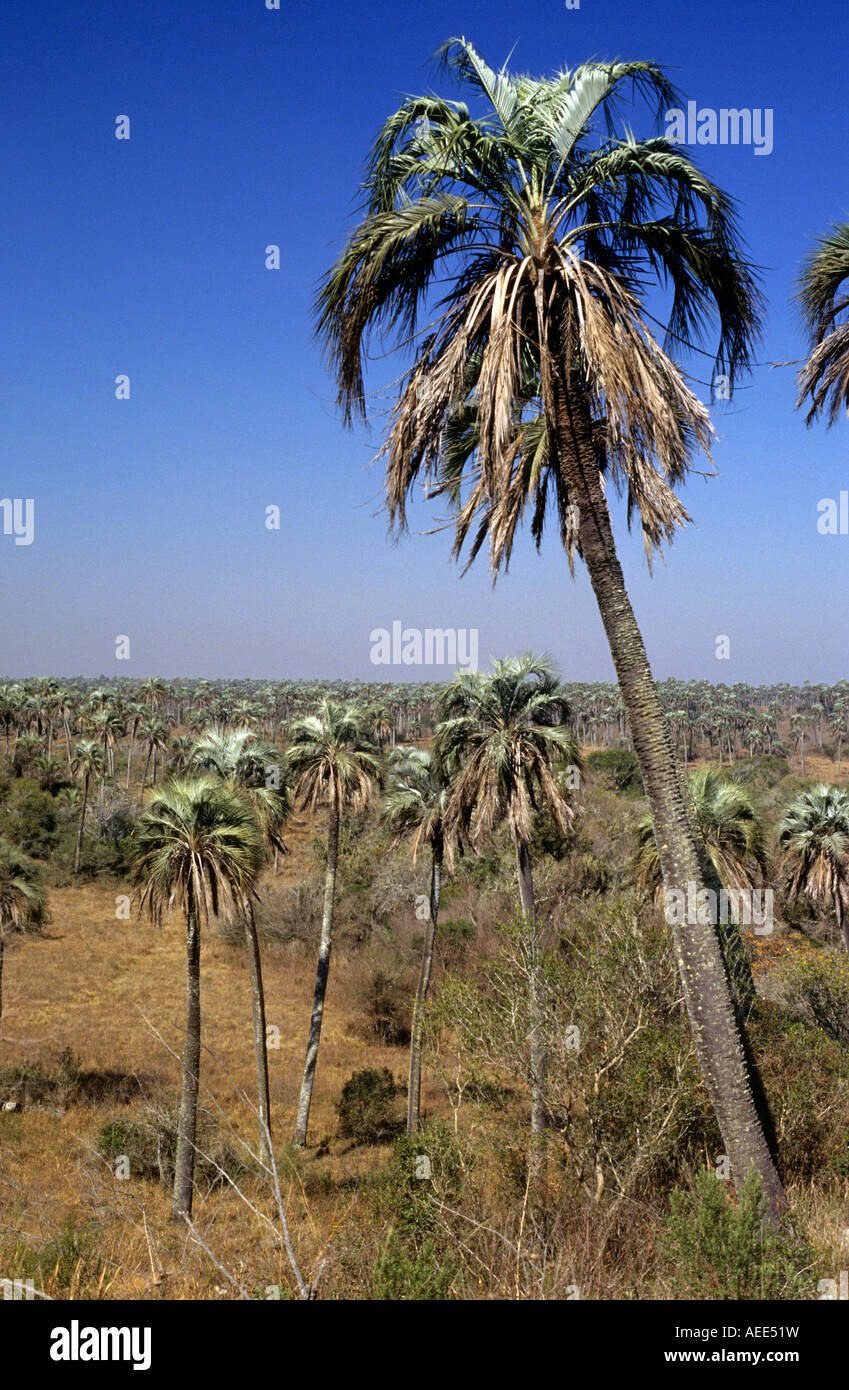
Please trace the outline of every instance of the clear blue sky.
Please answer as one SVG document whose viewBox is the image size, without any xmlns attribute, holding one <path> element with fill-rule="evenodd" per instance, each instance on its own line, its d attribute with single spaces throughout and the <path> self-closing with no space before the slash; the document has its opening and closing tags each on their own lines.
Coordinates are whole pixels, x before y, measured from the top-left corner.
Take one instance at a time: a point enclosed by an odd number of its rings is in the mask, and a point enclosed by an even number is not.
<svg viewBox="0 0 849 1390">
<path fill-rule="evenodd" d="M 400 619 L 406 626 L 479 628 L 481 659 L 531 647 L 554 654 L 568 679 L 608 679 L 613 668 L 586 575 L 572 582 L 553 533 L 539 557 L 527 537 L 494 593 L 484 564 L 461 579 L 445 535 L 412 535 L 396 548 L 386 539 L 378 471 L 366 469 L 381 434 L 342 431 L 333 408 L 334 391 L 311 337 L 310 304 L 316 280 L 334 257 L 351 222 L 363 157 L 378 126 L 405 94 L 443 85 L 427 61 L 444 38 L 465 33 L 496 67 L 514 50 L 512 65 L 541 74 L 597 56 L 657 59 L 698 105 L 774 109 L 774 153 L 758 157 L 750 146 L 697 148 L 700 164 L 738 200 L 751 255 L 762 267 L 770 309 L 762 362 L 799 358 L 804 345 L 788 301 L 800 261 L 816 235 L 849 212 L 845 151 L 845 0 L 765 7 L 761 0 L 721 0 L 708 6 L 585 0 L 573 11 L 561 0 L 443 0 L 265 6 L 265 0 L 5 1 L 0 27 L 2 82 L 2 448 L 0 497 L 35 498 L 35 540 L 27 547 L 0 533 L 0 671 L 5 673 L 424 679 L 445 672 L 370 666 L 369 633 Z M 794 406 L 793 368 L 763 368 L 716 418 L 718 479 L 691 481 L 683 497 L 695 520 L 649 579 L 639 539 L 617 527 L 626 575 L 656 674 L 724 681 L 834 681 L 847 674 L 849 537 L 817 534 L 817 501 L 849 487 L 849 423 L 807 431 Z M 283 268 L 265 270 L 264 249 L 279 242 Z M 131 637 L 131 661 L 115 660 L 116 635 Z M 716 635 L 731 636 L 731 660 L 715 660 Z M 131 117 L 131 140 L 114 139 L 118 114 Z M 268 505 L 282 508 L 280 531 L 264 528 Z M 130 376 L 130 400 L 115 400 L 115 377 Z M 371 386 L 395 375 L 389 362 L 377 364 Z"/>
</svg>

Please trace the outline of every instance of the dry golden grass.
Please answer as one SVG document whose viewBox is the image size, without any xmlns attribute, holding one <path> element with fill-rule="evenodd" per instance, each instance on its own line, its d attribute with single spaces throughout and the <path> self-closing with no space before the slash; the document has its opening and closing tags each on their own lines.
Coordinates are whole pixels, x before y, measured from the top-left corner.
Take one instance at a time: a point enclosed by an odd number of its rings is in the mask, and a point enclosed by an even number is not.
<svg viewBox="0 0 849 1390">
<path fill-rule="evenodd" d="M 179 915 L 159 931 L 133 913 L 129 919 L 116 919 L 116 897 L 123 885 L 98 883 L 51 890 L 52 924 L 43 936 L 21 939 L 7 957 L 0 1065 L 43 1057 L 68 1046 L 79 1057 L 84 1073 L 97 1073 L 104 1088 L 110 1074 L 138 1077 L 139 1101 L 126 1106 L 107 1095 L 99 1104 L 71 1103 L 62 1116 L 40 1108 L 0 1116 L 0 1273 L 10 1277 L 18 1240 L 37 1250 L 71 1216 L 80 1224 L 96 1220 L 98 1253 L 113 1264 L 91 1275 L 81 1268 L 74 1290 L 84 1297 L 214 1297 L 216 1287 L 233 1292 L 210 1263 L 168 1221 L 170 1193 L 163 1187 L 143 1180 L 118 1181 L 93 1146 L 106 1119 L 136 1117 L 146 1096 L 177 1093 L 181 1067 L 162 1042 L 181 1052 L 184 1015 L 184 930 Z M 327 1139 L 318 1158 L 309 1151 L 302 1165 L 309 1189 L 351 1187 L 376 1160 L 375 1150 L 357 1150 L 338 1138 L 335 1102 L 350 1072 L 365 1066 L 389 1066 L 399 1080 L 406 1069 L 406 1050 L 368 1043 L 358 1030 L 357 1002 L 350 997 L 351 964 L 339 950 L 333 960 L 310 1125 L 310 1144 Z M 245 955 L 209 930 L 202 947 L 203 1078 L 235 1134 L 252 1143 L 257 1129 L 250 1105 L 254 1089 L 250 987 Z M 315 962 L 303 950 L 276 949 L 264 954 L 267 1021 L 279 1029 L 280 1048 L 268 1050 L 274 1147 L 282 1151 L 292 1134 L 314 980 Z M 259 1278 L 262 1284 L 291 1281 L 279 1250 L 271 1249 L 267 1233 L 234 1193 L 218 1191 L 196 1209 L 197 1224 L 216 1256 L 239 1277 Z M 300 1182 L 289 1180 L 296 1231 L 307 1263 L 326 1243 L 349 1201 L 305 1200 Z M 262 888 L 270 907 L 283 887 L 303 876 L 311 827 L 299 821 L 287 835 L 292 853 L 282 861 L 279 878 L 267 874 Z M 270 1212 L 268 1196 L 250 1179 L 249 1189 Z M 167 1269 L 165 1281 L 155 1279 L 157 1261 Z M 202 1095 L 202 1105 L 215 1111 L 209 1094 Z"/>
</svg>

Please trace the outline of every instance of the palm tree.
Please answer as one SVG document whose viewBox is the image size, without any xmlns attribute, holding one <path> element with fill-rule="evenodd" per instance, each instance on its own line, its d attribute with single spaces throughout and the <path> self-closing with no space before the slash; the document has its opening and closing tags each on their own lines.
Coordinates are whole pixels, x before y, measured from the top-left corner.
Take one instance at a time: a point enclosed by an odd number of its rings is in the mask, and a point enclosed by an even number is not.
<svg viewBox="0 0 849 1390">
<path fill-rule="evenodd" d="M 531 933 L 531 961 L 537 972 L 533 987 L 536 998 L 540 996 L 542 967 L 536 917 L 530 847 L 535 815 L 541 803 L 549 810 L 562 836 L 567 836 L 574 813 L 558 787 L 555 772 L 558 765 L 579 767 L 579 749 L 569 724 L 569 705 L 550 664 L 530 653 L 521 658 L 496 661 L 491 675 L 462 674 L 448 687 L 442 702 L 443 721 L 437 729 L 433 750 L 455 777 L 444 819 L 450 858 L 455 840 L 460 836 L 476 848 L 505 820 L 508 825 L 516 857 L 521 910 Z M 532 1106 L 531 1127 L 535 1135 L 545 1126 L 544 1079 L 545 1059 L 536 1024 L 530 1042 Z"/>
<path fill-rule="evenodd" d="M 326 806 L 328 813 L 328 832 L 324 903 L 316 980 L 304 1069 L 294 1133 L 295 1146 L 305 1147 L 330 965 L 340 826 L 346 810 L 360 810 L 369 803 L 381 777 L 379 752 L 366 735 L 367 718 L 358 706 L 344 706 L 326 698 L 321 701 L 317 713 L 294 721 L 290 730 L 291 745 L 287 753 L 288 765 L 296 781 L 294 796 L 299 808 Z"/>
<path fill-rule="evenodd" d="M 2 1035 L 3 973 L 6 934 L 11 931 L 23 931 L 37 929 L 44 925 L 48 919 L 45 891 L 40 870 L 34 862 L 9 845 L 0 842 L 0 1037 Z"/>
<path fill-rule="evenodd" d="M 73 870 L 74 874 L 78 874 L 89 790 L 91 779 L 104 773 L 105 761 L 103 750 L 96 740 L 84 740 L 76 745 L 72 757 L 72 770 L 75 776 L 83 781 L 83 794 Z"/>
<path fill-rule="evenodd" d="M 149 716 L 143 720 L 140 726 L 140 732 L 142 740 L 147 746 L 147 752 L 143 774 L 141 781 L 138 806 L 142 807 L 149 765 L 152 755 L 154 760 L 154 784 L 156 768 L 156 754 L 167 750 L 169 740 L 168 729 L 164 722 L 156 716 Z"/>
<path fill-rule="evenodd" d="M 777 832 L 778 845 L 785 855 L 785 885 L 791 901 L 803 895 L 815 903 L 831 899 L 834 906 L 837 925 L 844 947 L 849 953 L 849 925 L 846 914 L 849 897 L 849 791 L 824 784 L 819 784 L 799 794 L 785 811 Z"/>
<path fill-rule="evenodd" d="M 770 861 L 765 826 L 746 790 L 738 784 L 723 777 L 717 769 L 711 768 L 690 774 L 687 785 L 693 804 L 699 830 L 718 875 L 724 884 L 733 889 L 753 889 L 758 875 L 763 879 L 770 871 Z M 644 888 L 656 895 L 662 892 L 663 878 L 650 815 L 645 815 L 636 826 L 637 850 L 635 857 L 637 881 Z"/>
<path fill-rule="evenodd" d="M 226 731 L 213 728 L 193 746 L 189 764 L 220 777 L 246 804 L 251 812 L 266 853 L 285 849 L 282 830 L 291 808 L 291 796 L 279 755 L 247 728 Z M 251 977 L 253 1011 L 253 1025 L 261 1153 L 267 1156 L 271 1140 L 271 1123 L 264 991 L 260 949 L 253 904 L 249 901 L 243 918 Z"/>
<path fill-rule="evenodd" d="M 801 310 L 811 347 L 810 354 L 798 376 L 798 409 L 809 397 L 809 408 L 805 424 L 810 425 L 827 409 L 829 427 L 834 424 L 843 408 L 849 413 L 849 297 L 843 287 L 849 277 L 849 224 L 835 224 L 804 262 L 796 300 Z"/>
<path fill-rule="evenodd" d="M 209 777 L 173 782 L 158 789 L 134 830 L 137 847 L 133 878 L 139 893 L 139 906 L 157 923 L 176 906 L 184 912 L 186 923 L 186 1030 L 182 1067 L 182 1084 L 175 1167 L 172 1219 L 191 1217 L 201 1042 L 200 973 L 200 933 L 212 915 L 243 913 L 256 894 L 256 878 L 262 862 L 262 849 L 256 826 L 244 801 L 217 778 Z"/>
<path fill-rule="evenodd" d="M 125 789 L 129 792 L 131 768 L 135 741 L 140 726 L 145 718 L 145 707 L 137 702 L 131 702 L 127 709 L 127 721 L 130 733 L 130 742 L 128 754 Z"/>
<path fill-rule="evenodd" d="M 413 866 L 421 846 L 427 845 L 431 855 L 431 874 L 428 915 L 426 920 L 419 977 L 414 1003 L 411 1031 L 408 1091 L 407 1134 L 412 1138 L 417 1131 L 420 1117 L 423 1013 L 428 993 L 432 969 L 434 942 L 439 910 L 444 849 L 444 821 L 449 795 L 449 780 L 440 760 L 420 748 L 400 746 L 394 749 L 389 761 L 390 785 L 382 807 L 382 819 L 395 838 L 396 844 L 406 837 L 410 838 Z"/>
<path fill-rule="evenodd" d="M 533 538 L 540 544 L 546 515 L 555 513 L 571 567 L 576 552 L 586 563 L 611 650 L 669 887 L 721 887 L 703 849 L 617 555 L 603 480 L 627 492 L 629 516 L 638 515 L 648 556 L 689 519 L 673 488 L 687 477 L 695 450 L 711 442 L 710 417 L 647 326 L 639 295 L 654 272 L 673 286 L 667 338 L 672 345 L 701 335 L 715 313 L 720 327 L 715 369 L 732 387 L 749 360 L 760 325 L 760 298 L 737 235 L 733 205 L 680 148 L 662 139 L 596 138 L 601 119 L 612 132 L 617 99 L 629 89 L 657 102 L 658 114 L 679 100 L 657 65 L 645 62 L 589 63 L 544 82 L 493 71 L 465 40 L 450 40 L 443 61 L 488 107 L 474 119 L 466 105 L 432 96 L 408 98 L 378 134 L 364 183 L 365 216 L 319 289 L 317 326 L 335 373 L 345 422 L 366 413 L 363 354 L 373 331 L 390 328 L 418 353 L 405 378 L 386 444 L 386 499 L 391 523 L 403 530 L 408 497 L 420 477 L 430 492 L 447 496 L 456 513 L 455 554 L 471 536 L 470 561 L 487 540 L 495 574 L 508 565 L 518 523 L 529 508 Z M 772 1219 L 784 1208 L 784 1194 L 753 1099 L 728 971 L 733 966 L 740 1013 L 754 998 L 751 972 L 738 936 L 734 961 L 725 962 L 714 927 L 694 919 L 675 927 L 677 954 L 699 1059 L 737 1182 L 754 1166 L 761 1175 Z M 417 339 L 419 310 L 437 321 Z M 431 301 L 437 279 L 448 291 L 436 309 Z"/>
</svg>

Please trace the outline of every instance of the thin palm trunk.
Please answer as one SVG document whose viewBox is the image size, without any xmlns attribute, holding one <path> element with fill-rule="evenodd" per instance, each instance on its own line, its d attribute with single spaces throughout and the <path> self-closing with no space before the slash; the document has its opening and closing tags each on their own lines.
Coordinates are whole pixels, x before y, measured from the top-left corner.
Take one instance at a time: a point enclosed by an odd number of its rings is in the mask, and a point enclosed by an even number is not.
<svg viewBox="0 0 849 1390">
<path fill-rule="evenodd" d="M 248 950 L 252 993 L 254 1046 L 257 1084 L 257 1104 L 259 1116 L 259 1152 L 265 1162 L 270 1156 L 271 1129 L 268 1064 L 264 992 L 259 944 L 253 905 L 249 903 L 244 919 L 246 942 Z"/>
<path fill-rule="evenodd" d="M 612 654 L 650 808 L 666 889 L 721 887 L 695 825 L 693 811 L 676 760 L 640 632 L 630 603 L 616 551 L 606 502 L 600 483 L 592 419 L 579 382 L 554 373 L 556 448 L 572 500 L 579 508 L 581 546 Z M 753 1166 L 760 1174 L 770 1219 L 774 1222 L 786 1207 L 786 1199 L 753 1095 L 752 1082 L 719 939 L 713 926 L 695 921 L 673 926 L 674 945 L 701 1071 L 714 1108 L 735 1182 L 740 1185 Z M 751 972 L 738 934 L 741 986 L 752 997 Z M 553 342 L 553 361 L 560 364 L 566 354 Z"/>
<path fill-rule="evenodd" d="M 529 846 L 518 834 L 514 834 L 521 908 L 530 936 L 530 1009 L 531 1025 L 529 1039 L 531 1082 L 531 1135 L 541 1135 L 546 1125 L 546 1111 L 544 1096 L 546 1057 L 542 1035 L 542 989 L 540 949 Z"/>
<path fill-rule="evenodd" d="M 79 826 L 76 846 L 73 873 L 78 874 L 79 868 L 87 803 L 89 784 L 89 776 L 87 773 L 84 778 L 83 791 L 83 796 Z"/>
<path fill-rule="evenodd" d="M 135 736 L 135 725 L 131 729 L 130 744 L 128 754 L 127 772 L 126 779 L 125 788 L 128 792 L 130 784 L 130 776 Z"/>
<path fill-rule="evenodd" d="M 182 1068 L 182 1086 L 176 1150 L 172 1219 L 179 1220 L 191 1216 L 192 1207 L 201 1042 L 200 983 L 200 927 L 196 911 L 190 903 L 187 910 L 186 935 L 186 1027 Z"/>
<path fill-rule="evenodd" d="M 411 1031 L 408 1091 L 407 1133 L 410 1138 L 414 1137 L 420 1123 L 421 1091 L 423 1010 L 427 999 L 432 969 L 435 934 L 438 917 L 441 887 L 442 846 L 435 843 L 432 849 L 432 863 L 429 914 L 425 930 L 419 979 L 414 1001 Z"/>
<path fill-rule="evenodd" d="M 143 803 L 143 796 L 151 754 L 151 748 L 149 745 L 143 773 L 141 781 L 139 800 L 140 809 Z"/>
<path fill-rule="evenodd" d="M 340 811 L 336 805 L 331 805 L 329 813 L 327 862 L 325 884 L 324 906 L 314 995 L 303 1076 L 298 1105 L 293 1143 L 299 1147 L 305 1147 L 307 1131 L 329 973 L 338 853 Z"/>
<path fill-rule="evenodd" d="M 834 892 L 834 898 L 837 923 L 844 949 L 849 953 L 849 924 L 847 921 L 843 902 L 839 887 Z"/>
</svg>

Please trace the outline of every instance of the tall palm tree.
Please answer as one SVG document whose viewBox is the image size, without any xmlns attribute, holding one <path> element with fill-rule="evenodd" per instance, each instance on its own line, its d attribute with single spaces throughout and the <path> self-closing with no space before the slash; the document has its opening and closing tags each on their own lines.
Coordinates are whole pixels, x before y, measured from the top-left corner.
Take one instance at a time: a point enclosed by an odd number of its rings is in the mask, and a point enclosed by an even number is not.
<svg viewBox="0 0 849 1390">
<path fill-rule="evenodd" d="M 389 761 L 390 779 L 382 810 L 382 821 L 393 834 L 397 844 L 404 838 L 410 838 L 411 855 L 414 866 L 421 846 L 426 845 L 431 853 L 431 874 L 428 910 L 423 941 L 421 963 L 412 1016 L 408 1086 L 407 1133 L 411 1139 L 417 1131 L 420 1119 L 423 1015 L 431 978 L 435 935 L 439 910 L 444 852 L 444 820 L 449 797 L 450 783 L 442 762 L 426 751 L 415 747 L 398 746 L 394 749 Z"/>
<path fill-rule="evenodd" d="M 92 778 L 103 775 L 105 767 L 105 759 L 102 747 L 97 741 L 89 739 L 76 744 L 72 757 L 72 772 L 83 783 L 83 793 L 73 869 L 74 874 L 78 874 L 90 784 Z"/>
<path fill-rule="evenodd" d="M 266 853 L 285 849 L 282 830 L 291 808 L 291 795 L 280 755 L 247 728 L 225 730 L 213 728 L 194 744 L 190 757 L 190 765 L 218 776 L 243 799 L 251 812 Z M 253 1025 L 261 1153 L 267 1156 L 271 1140 L 271 1121 L 264 991 L 260 948 L 252 900 L 248 901 L 243 918 L 251 978 Z"/>
<path fill-rule="evenodd" d="M 570 706 L 550 664 L 530 653 L 521 658 L 494 661 L 492 674 L 459 674 L 442 699 L 443 722 L 437 728 L 433 749 L 455 778 L 444 818 L 450 857 L 455 839 L 462 836 L 475 848 L 491 836 L 498 825 L 507 821 L 516 857 L 521 910 L 531 933 L 531 963 L 535 970 L 533 1012 L 541 989 L 541 945 L 537 926 L 530 847 L 535 816 L 540 804 L 548 809 L 562 835 L 567 835 L 574 815 L 555 778 L 558 766 L 580 766 L 579 747 L 568 723 Z M 536 1021 L 529 1041 L 532 1102 L 531 1129 L 537 1135 L 545 1126 L 544 1075 L 546 1062 Z"/>
<path fill-rule="evenodd" d="M 746 789 L 722 776 L 717 769 L 711 768 L 690 774 L 687 785 L 693 804 L 698 827 L 719 877 L 729 889 L 751 889 L 770 872 L 770 859 L 765 826 Z M 650 815 L 645 815 L 636 828 L 637 846 L 635 861 L 638 882 L 654 894 L 661 893 L 663 882 L 660 861 Z"/>
<path fill-rule="evenodd" d="M 803 264 L 796 301 L 801 310 L 811 347 L 809 356 L 798 376 L 798 409 L 807 399 L 809 406 L 806 423 L 810 425 L 827 409 L 829 427 L 836 422 L 842 407 L 849 415 L 849 294 L 845 287 L 849 277 L 849 223 L 834 225 Z"/>
<path fill-rule="evenodd" d="M 364 353 L 373 330 L 391 329 L 418 353 L 403 385 L 387 440 L 386 497 L 391 522 L 403 529 L 409 494 L 418 480 L 449 499 L 456 511 L 455 552 L 471 537 L 471 560 L 487 540 L 495 573 L 509 563 L 516 528 L 528 508 L 538 544 L 551 503 L 571 567 L 576 552 L 586 564 L 606 631 L 651 812 L 667 887 L 721 887 L 703 849 L 618 559 L 604 487 L 605 479 L 627 494 L 629 516 L 638 515 L 648 557 L 689 518 L 674 490 L 712 434 L 707 411 L 649 330 L 639 297 L 653 273 L 672 286 L 667 342 L 690 343 L 717 317 L 720 333 L 714 368 L 732 387 L 749 360 L 760 325 L 760 298 L 737 234 L 733 205 L 680 148 L 662 138 L 614 137 L 617 99 L 630 89 L 657 103 L 658 114 L 679 100 L 658 66 L 647 62 L 590 63 L 543 81 L 493 71 L 466 40 L 451 40 L 442 51 L 445 64 L 487 108 L 474 118 L 466 105 L 432 96 L 408 98 L 377 136 L 364 184 L 365 216 L 319 289 L 317 326 L 336 375 L 345 422 L 365 413 Z M 754 985 L 742 945 L 726 963 L 714 927 L 696 920 L 676 925 L 676 948 L 697 1052 L 737 1182 L 754 1166 L 761 1175 L 772 1219 L 784 1208 L 784 1194 L 754 1100 L 727 969 L 737 972 L 738 1012 L 751 1005 Z M 437 322 L 417 339 L 419 311 Z M 448 291 L 438 307 L 432 301 L 437 279 Z"/>
<path fill-rule="evenodd" d="M 152 756 L 154 760 L 154 783 L 156 772 L 156 756 L 158 752 L 163 753 L 167 750 L 169 739 L 167 726 L 159 717 L 152 715 L 145 718 L 140 725 L 140 733 L 142 741 L 147 745 L 147 751 L 143 774 L 141 781 L 139 796 L 139 806 L 142 807 L 149 765 Z"/>
<path fill-rule="evenodd" d="M 186 924 L 186 1031 L 183 1055 L 181 1099 L 177 1140 L 172 1216 L 176 1220 L 191 1216 L 201 1043 L 200 970 L 200 935 L 211 915 L 243 913 L 256 894 L 256 880 L 262 860 L 262 848 L 254 820 L 242 799 L 216 777 L 176 781 L 159 788 L 134 829 L 137 851 L 133 870 L 141 907 L 157 924 L 176 906 L 184 913 Z"/>
<path fill-rule="evenodd" d="M 849 923 L 846 918 L 849 901 L 849 791 L 824 784 L 819 784 L 799 794 L 785 811 L 777 831 L 778 845 L 785 855 L 785 885 L 791 901 L 802 895 L 814 903 L 831 900 L 834 906 L 837 925 L 844 947 L 849 953 Z"/>
<path fill-rule="evenodd" d="M 9 845 L 0 841 L 0 1037 L 2 1034 L 3 976 L 6 934 L 13 931 L 20 932 L 41 928 L 48 920 L 46 892 L 43 883 L 40 868 L 31 860 Z"/>
<path fill-rule="evenodd" d="M 314 996 L 294 1134 L 294 1145 L 301 1147 L 305 1145 L 330 967 L 340 828 L 345 811 L 363 809 L 369 802 L 382 777 L 379 752 L 366 735 L 367 718 L 359 706 L 344 706 L 326 698 L 321 701 L 317 713 L 294 721 L 290 730 L 291 745 L 287 752 L 288 765 L 296 782 L 294 790 L 295 803 L 302 809 L 326 806 L 328 815 L 327 854 L 323 913 Z"/>
</svg>

